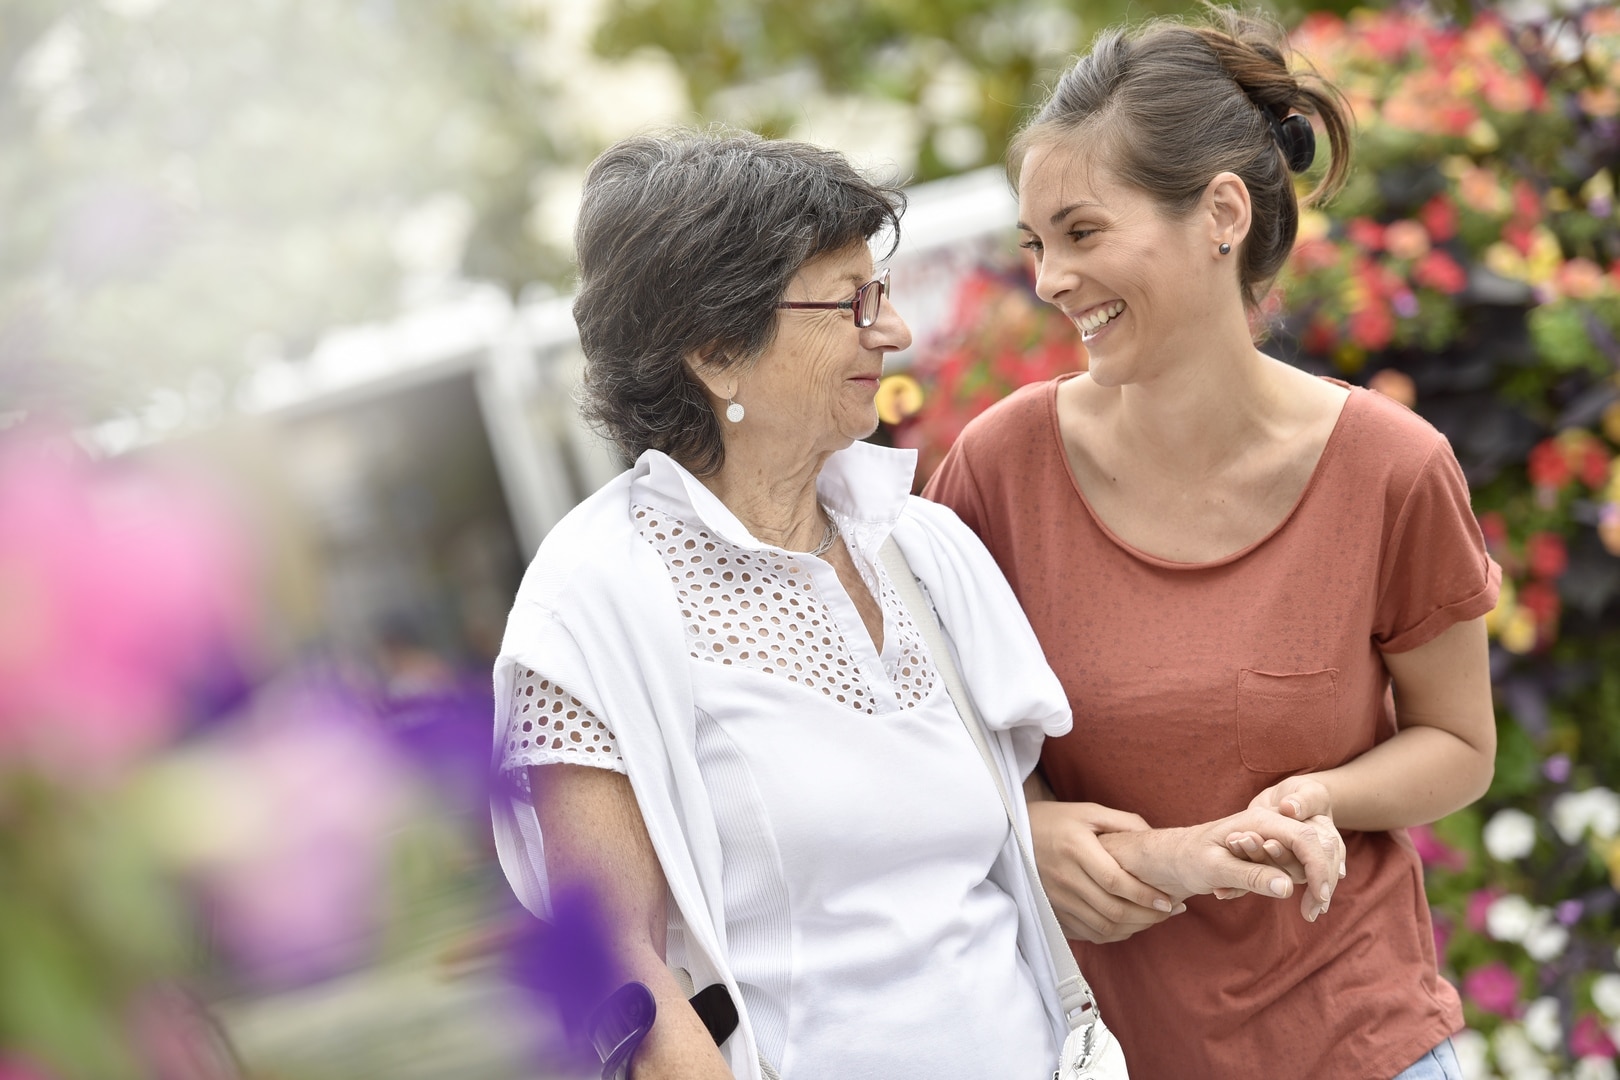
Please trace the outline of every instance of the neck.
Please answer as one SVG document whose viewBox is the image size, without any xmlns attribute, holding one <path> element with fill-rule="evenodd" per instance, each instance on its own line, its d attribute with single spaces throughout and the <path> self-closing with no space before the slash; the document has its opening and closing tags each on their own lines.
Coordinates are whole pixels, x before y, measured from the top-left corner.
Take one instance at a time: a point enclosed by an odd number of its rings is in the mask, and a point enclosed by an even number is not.
<svg viewBox="0 0 1620 1080">
<path fill-rule="evenodd" d="M 1212 469 L 1242 453 L 1260 432 L 1265 417 L 1273 414 L 1279 393 L 1267 358 L 1252 346 L 1245 325 L 1243 335 L 1227 347 L 1210 348 L 1207 340 L 1196 355 L 1198 359 L 1176 365 L 1171 371 L 1119 388 L 1117 436 L 1131 452 L 1173 471 L 1185 473 L 1193 462 Z"/>
<path fill-rule="evenodd" d="M 724 466 L 719 471 L 702 481 L 758 540 L 792 551 L 810 551 L 820 545 L 828 522 L 817 500 L 816 480 L 830 453 L 822 453 L 792 461 L 772 461 L 767 455 L 753 454 L 728 442 Z"/>
</svg>

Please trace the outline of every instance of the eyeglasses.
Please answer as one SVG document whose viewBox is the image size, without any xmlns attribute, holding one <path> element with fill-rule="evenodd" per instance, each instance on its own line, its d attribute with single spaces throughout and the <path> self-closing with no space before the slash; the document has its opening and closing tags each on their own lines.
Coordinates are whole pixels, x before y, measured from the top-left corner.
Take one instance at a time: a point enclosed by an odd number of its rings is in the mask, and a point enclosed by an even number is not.
<svg viewBox="0 0 1620 1080">
<path fill-rule="evenodd" d="M 867 328 L 874 324 L 880 312 L 883 298 L 890 294 L 890 272 L 886 268 L 879 277 L 860 287 L 851 300 L 836 302 L 779 302 L 775 307 L 786 309 L 843 309 L 852 310 L 856 328 Z"/>
</svg>

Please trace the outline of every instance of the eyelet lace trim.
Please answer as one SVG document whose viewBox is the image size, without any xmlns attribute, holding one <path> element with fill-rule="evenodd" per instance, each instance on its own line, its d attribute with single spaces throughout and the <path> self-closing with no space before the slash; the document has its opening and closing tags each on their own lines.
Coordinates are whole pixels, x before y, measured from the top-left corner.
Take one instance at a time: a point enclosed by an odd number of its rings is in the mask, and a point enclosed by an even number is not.
<svg viewBox="0 0 1620 1080">
<path fill-rule="evenodd" d="M 636 527 L 665 561 L 681 602 L 690 656 L 706 661 L 748 667 L 822 692 L 839 703 L 869 715 L 877 712 L 873 688 L 868 687 L 834 619 L 816 594 L 810 573 L 792 553 L 739 549 L 700 527 L 649 506 L 633 506 Z M 914 622 L 884 575 L 878 575 L 878 599 L 896 636 L 897 647 L 885 668 L 901 708 L 910 708 L 923 701 L 933 690 L 937 676 Z"/>
<path fill-rule="evenodd" d="M 679 596 L 691 658 L 760 671 L 818 691 L 849 708 L 870 715 L 876 712 L 874 690 L 868 687 L 837 626 L 815 593 L 810 574 L 791 554 L 736 548 L 707 531 L 654 508 L 634 506 L 637 529 L 665 560 Z M 529 669 L 519 669 L 514 684 L 510 727 L 502 770 L 517 771 L 517 783 L 526 790 L 525 766 L 557 763 L 590 765 L 626 772 L 614 735 L 606 723 L 561 686 Z M 879 600 L 898 645 L 884 666 L 900 707 L 908 710 L 922 703 L 935 689 L 939 677 L 919 630 L 882 569 L 875 574 Z M 862 567 L 863 576 L 871 580 L 872 568 Z"/>
<path fill-rule="evenodd" d="M 503 771 L 518 770 L 520 786 L 524 782 L 523 771 L 526 766 L 561 763 L 596 766 L 622 773 L 626 771 L 614 735 L 607 725 L 579 700 L 554 682 L 528 669 L 518 669 L 510 706 L 511 719 L 503 762 Z"/>
</svg>

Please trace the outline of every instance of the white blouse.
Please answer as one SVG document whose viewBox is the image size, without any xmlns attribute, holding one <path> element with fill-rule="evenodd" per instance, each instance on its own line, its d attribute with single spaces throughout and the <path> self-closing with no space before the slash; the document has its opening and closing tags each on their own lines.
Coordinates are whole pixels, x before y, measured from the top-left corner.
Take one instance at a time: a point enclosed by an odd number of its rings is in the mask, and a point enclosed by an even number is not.
<svg viewBox="0 0 1620 1080">
<path fill-rule="evenodd" d="M 821 492 L 859 571 L 882 607 L 884 648 L 878 650 L 829 562 L 756 541 L 714 494 L 673 461 L 659 454 L 628 488 L 634 532 L 659 556 L 680 609 L 695 716 L 694 750 L 720 842 L 724 947 L 759 1051 L 785 1077 L 1049 1078 L 1058 1050 L 1035 973 L 1020 949 L 1018 904 L 990 875 L 1009 848 L 1009 824 L 993 783 L 945 690 L 932 657 L 878 559 L 878 549 L 907 505 L 910 471 L 839 468 L 841 454 L 828 463 Z M 539 658 L 513 671 L 501 760 L 520 786 L 529 765 L 583 764 L 626 771 L 609 716 L 600 716 Z M 1028 630 L 1004 583 L 977 615 Z M 684 956 L 683 921 L 671 924 L 671 963 Z"/>
</svg>

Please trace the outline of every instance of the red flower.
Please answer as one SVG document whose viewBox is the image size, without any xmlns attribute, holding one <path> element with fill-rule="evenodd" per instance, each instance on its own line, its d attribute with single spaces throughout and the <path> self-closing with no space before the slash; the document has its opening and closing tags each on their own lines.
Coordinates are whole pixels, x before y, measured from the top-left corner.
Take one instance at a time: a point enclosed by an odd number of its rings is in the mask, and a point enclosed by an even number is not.
<svg viewBox="0 0 1620 1080">
<path fill-rule="evenodd" d="M 1323 355 L 1331 353 L 1338 344 L 1338 329 L 1331 320 L 1321 316 L 1314 317 L 1307 327 L 1302 342 L 1303 348 L 1309 353 Z"/>
<path fill-rule="evenodd" d="M 1339 260 L 1340 252 L 1337 246 L 1325 239 L 1311 239 L 1303 241 L 1296 245 L 1293 254 L 1294 261 L 1304 271 L 1320 270 L 1335 265 Z"/>
<path fill-rule="evenodd" d="M 1505 520 L 1499 511 L 1488 511 L 1478 516 L 1478 520 L 1483 536 L 1488 547 L 1494 550 L 1500 548 L 1506 540 L 1507 532 Z"/>
<path fill-rule="evenodd" d="M 1419 218 L 1435 243 L 1445 242 L 1455 236 L 1458 216 L 1455 206 L 1449 198 L 1444 195 L 1437 195 L 1424 205 L 1419 212 Z"/>
<path fill-rule="evenodd" d="M 1546 439 L 1532 448 L 1528 460 L 1528 477 L 1535 486 L 1560 492 L 1572 479 L 1572 472 L 1562 450 L 1553 439 Z"/>
<path fill-rule="evenodd" d="M 1567 548 L 1562 537 L 1554 533 L 1542 531 L 1531 535 L 1526 543 L 1526 558 L 1530 572 L 1537 578 L 1552 580 L 1561 576 L 1568 567 Z"/>
<path fill-rule="evenodd" d="M 1407 828 L 1408 834 L 1418 855 L 1425 866 L 1433 866 L 1449 870 L 1462 870 L 1468 867 L 1468 858 L 1466 853 L 1452 847 L 1437 837 L 1431 825 L 1420 825 Z"/>
<path fill-rule="evenodd" d="M 1561 603 L 1556 591 L 1544 581 L 1537 580 L 1524 585 L 1519 594 L 1519 604 L 1531 613 L 1538 625 L 1544 629 L 1549 629 L 1557 622 L 1561 608 Z"/>
<path fill-rule="evenodd" d="M 1593 1013 L 1586 1013 L 1577 1022 L 1569 1037 L 1569 1047 L 1572 1056 L 1577 1058 L 1592 1057 L 1615 1058 L 1618 1049 L 1608 1035 L 1601 1021 Z"/>
<path fill-rule="evenodd" d="M 1542 214 L 1542 201 L 1540 196 L 1527 180 L 1520 178 L 1513 186 L 1514 219 L 1517 224 L 1532 225 L 1540 221 Z"/>
<path fill-rule="evenodd" d="M 1412 277 L 1417 284 L 1450 295 L 1455 295 L 1463 290 L 1467 282 L 1467 274 L 1449 254 L 1439 250 L 1432 250 L 1418 259 L 1413 268 Z"/>
<path fill-rule="evenodd" d="M 1581 481 L 1587 486 L 1594 489 L 1601 489 L 1608 483 L 1611 459 L 1608 453 L 1597 440 L 1593 440 L 1587 443 L 1581 456 L 1579 471 Z"/>
<path fill-rule="evenodd" d="M 1354 343 L 1370 351 L 1382 350 L 1392 339 L 1395 325 L 1393 316 L 1387 303 L 1380 299 L 1370 298 L 1365 305 L 1352 314 L 1349 320 L 1349 336 Z"/>
<path fill-rule="evenodd" d="M 1481 1010 L 1505 1017 L 1511 1017 L 1517 1014 L 1520 991 L 1520 979 L 1506 965 L 1498 961 L 1477 968 L 1467 973 L 1463 979 L 1463 991 Z"/>
<path fill-rule="evenodd" d="M 1355 244 L 1370 252 L 1380 251 L 1384 245 L 1384 227 L 1373 220 L 1363 217 L 1351 219 L 1346 225 L 1346 235 Z"/>
</svg>

